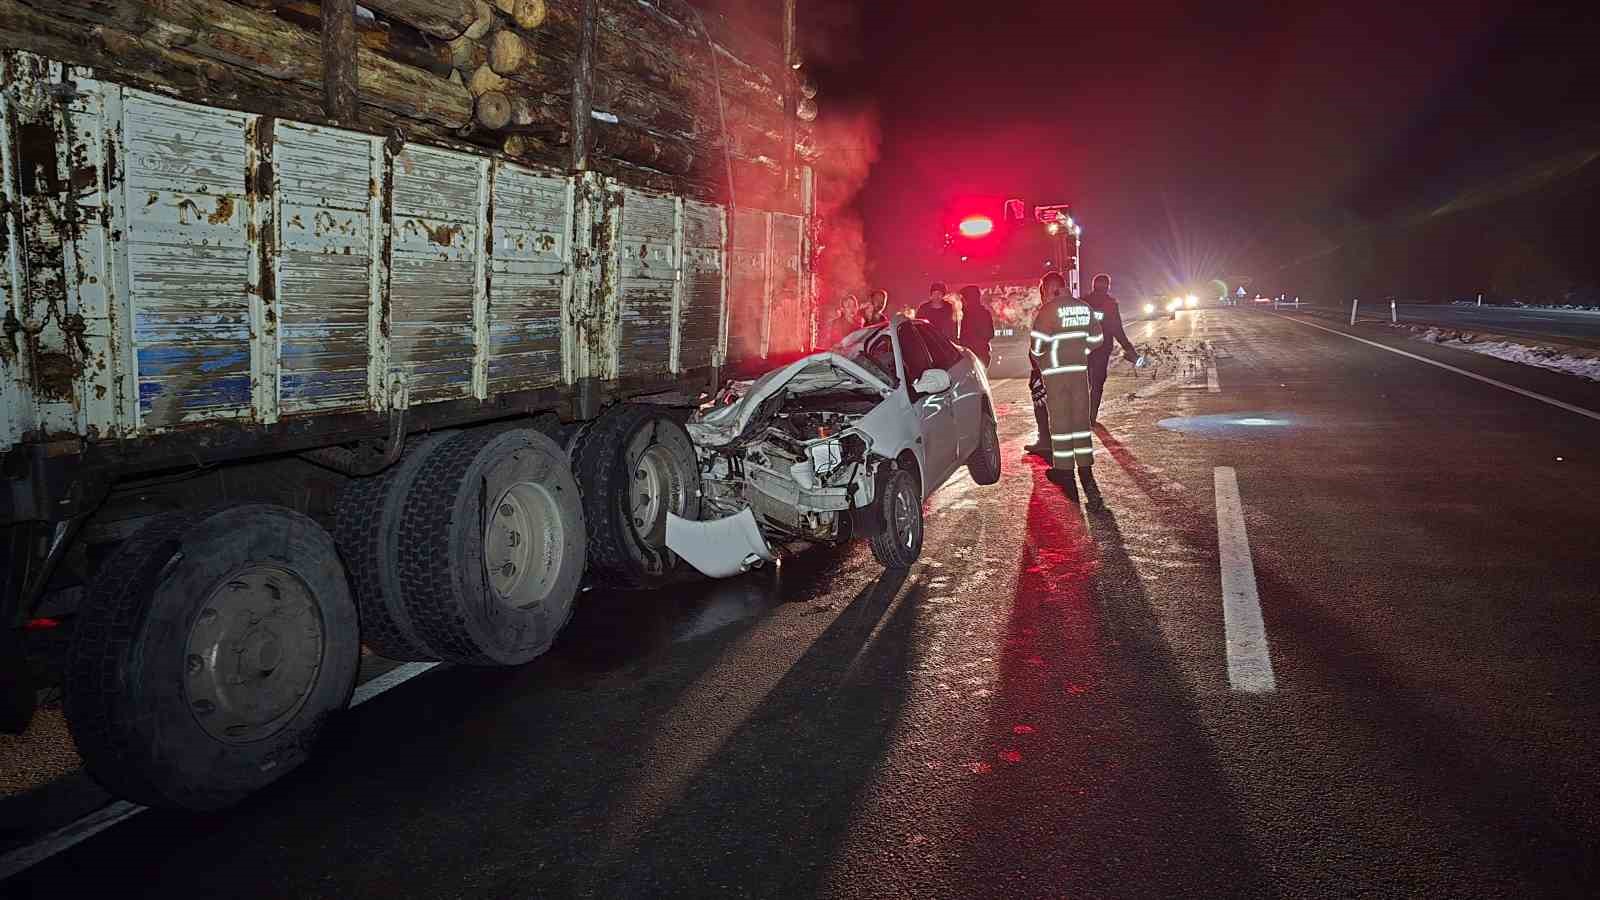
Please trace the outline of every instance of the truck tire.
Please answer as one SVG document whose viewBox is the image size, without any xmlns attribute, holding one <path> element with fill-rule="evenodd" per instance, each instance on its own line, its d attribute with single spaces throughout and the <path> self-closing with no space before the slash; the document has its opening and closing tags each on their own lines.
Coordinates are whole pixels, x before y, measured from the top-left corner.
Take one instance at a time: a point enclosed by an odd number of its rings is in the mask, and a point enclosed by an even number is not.
<svg viewBox="0 0 1600 900">
<path fill-rule="evenodd" d="M 668 511 L 690 520 L 699 518 L 700 500 L 699 466 L 694 447 L 685 428 L 667 409 L 645 405 L 625 404 L 612 408 L 578 434 L 572 446 L 572 460 L 583 496 L 588 531 L 590 570 L 602 582 L 630 588 L 648 587 L 676 569 L 679 559 L 666 547 L 665 536 Z"/>
<path fill-rule="evenodd" d="M 1002 473 L 1001 455 L 996 423 L 985 406 L 981 414 L 980 441 L 967 463 L 970 474 L 974 482 L 980 485 L 993 485 L 1000 480 Z"/>
<path fill-rule="evenodd" d="M 880 514 L 885 527 L 871 537 L 870 542 L 875 558 L 888 569 L 907 569 L 920 557 L 924 530 L 922 497 L 920 485 L 914 473 L 904 468 L 897 468 L 888 478 L 885 488 L 874 501 L 880 505 Z"/>
<path fill-rule="evenodd" d="M 65 679 L 67 719 L 87 771 L 113 794 L 150 806 L 204 811 L 226 807 L 287 774 L 306 759 L 327 717 L 346 706 L 354 684 L 360 652 L 356 611 L 334 541 L 323 528 L 304 515 L 270 504 L 246 504 L 199 513 L 174 513 L 159 517 L 122 545 L 102 567 L 80 606 Z"/>
<path fill-rule="evenodd" d="M 569 618 L 585 565 L 585 536 L 582 501 L 565 453 L 551 438 L 531 428 L 474 430 L 454 437 L 424 460 L 404 504 L 399 529 L 401 597 L 421 640 L 444 660 L 473 665 L 519 665 L 544 653 Z"/>
<path fill-rule="evenodd" d="M 335 536 L 346 563 L 360 615 L 361 639 L 378 655 L 397 660 L 429 661 L 441 658 L 420 637 L 402 601 L 399 577 L 399 524 L 403 506 L 422 464 L 434 452 L 459 433 L 453 431 L 430 434 L 408 442 L 401 460 L 379 475 L 352 479 L 340 492 L 336 506 Z"/>
</svg>

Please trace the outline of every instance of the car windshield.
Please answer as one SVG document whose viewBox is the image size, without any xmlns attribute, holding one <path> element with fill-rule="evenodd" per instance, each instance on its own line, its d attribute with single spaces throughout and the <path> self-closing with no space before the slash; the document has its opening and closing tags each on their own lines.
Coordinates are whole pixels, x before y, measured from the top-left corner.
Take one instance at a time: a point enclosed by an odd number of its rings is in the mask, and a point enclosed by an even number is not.
<svg viewBox="0 0 1600 900">
<path fill-rule="evenodd" d="M 832 351 L 857 363 L 880 377 L 893 388 L 898 386 L 892 340 L 887 325 L 880 323 L 861 328 L 844 337 L 832 347 Z"/>
</svg>

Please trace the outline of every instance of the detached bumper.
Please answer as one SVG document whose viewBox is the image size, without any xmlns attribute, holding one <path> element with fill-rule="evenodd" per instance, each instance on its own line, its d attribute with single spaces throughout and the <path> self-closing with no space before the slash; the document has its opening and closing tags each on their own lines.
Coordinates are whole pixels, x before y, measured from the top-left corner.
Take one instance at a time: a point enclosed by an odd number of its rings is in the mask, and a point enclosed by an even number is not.
<svg viewBox="0 0 1600 900">
<path fill-rule="evenodd" d="M 737 514 L 720 519 L 705 521 L 690 521 L 669 513 L 666 530 L 666 543 L 669 549 L 707 577 L 722 578 L 735 576 L 776 558 L 760 531 L 752 510 L 746 509 Z"/>
</svg>

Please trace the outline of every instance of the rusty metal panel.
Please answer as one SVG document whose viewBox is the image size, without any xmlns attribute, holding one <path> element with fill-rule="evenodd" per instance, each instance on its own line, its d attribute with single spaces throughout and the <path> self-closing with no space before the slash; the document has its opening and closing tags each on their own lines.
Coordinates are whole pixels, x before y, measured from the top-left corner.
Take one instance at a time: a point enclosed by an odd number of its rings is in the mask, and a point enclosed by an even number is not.
<svg viewBox="0 0 1600 900">
<path fill-rule="evenodd" d="M 751 210 L 737 209 L 734 214 L 727 309 L 727 355 L 730 360 L 746 360 L 765 356 L 768 266 L 768 217 L 766 213 Z"/>
<path fill-rule="evenodd" d="M 249 416 L 252 409 L 251 287 L 258 282 L 246 226 L 247 135 L 256 116 L 191 105 L 131 90 L 124 97 L 128 273 L 142 425 L 160 427 L 209 419 Z"/>
<path fill-rule="evenodd" d="M 683 215 L 684 274 L 680 315 L 678 369 L 682 371 L 720 363 L 722 352 L 724 286 L 724 213 L 722 207 L 686 200 Z"/>
<path fill-rule="evenodd" d="M 372 388 L 370 381 L 371 311 L 375 273 L 373 192 L 382 175 L 374 167 L 376 139 L 351 132 L 281 121 L 276 128 L 274 156 L 277 238 L 277 309 L 280 358 L 278 367 L 281 412 L 286 415 L 323 410 L 363 409 L 371 406 Z"/>
<path fill-rule="evenodd" d="M 770 279 L 771 301 L 769 309 L 769 329 L 768 356 L 794 355 L 805 350 L 809 339 L 801 269 L 803 220 L 797 216 L 772 213 L 772 234 Z"/>
<path fill-rule="evenodd" d="M 19 441 L 24 433 L 34 428 L 36 413 L 24 338 L 21 328 L 23 279 L 19 189 L 15 180 L 16 162 L 13 132 L 9 124 L 14 120 L 11 97 L 12 90 L 0 90 L 0 451 L 7 450 Z"/>
<path fill-rule="evenodd" d="M 412 403 L 471 396 L 473 389 L 477 312 L 482 296 L 481 265 L 484 257 L 480 230 L 485 201 L 483 193 L 485 159 L 411 144 L 393 158 L 391 211 L 392 235 L 389 310 L 390 363 L 406 374 Z"/>
<path fill-rule="evenodd" d="M 559 384 L 563 376 L 562 343 L 562 313 L 571 289 L 572 180 L 539 175 L 514 165 L 499 165 L 494 178 L 494 236 L 489 293 L 490 318 L 487 380 L 490 393 L 537 388 Z"/>
<path fill-rule="evenodd" d="M 621 214 L 619 257 L 619 373 L 622 377 L 670 372 L 671 367 L 672 322 L 677 282 L 677 203 L 674 198 L 630 190 L 625 190 Z"/>
</svg>

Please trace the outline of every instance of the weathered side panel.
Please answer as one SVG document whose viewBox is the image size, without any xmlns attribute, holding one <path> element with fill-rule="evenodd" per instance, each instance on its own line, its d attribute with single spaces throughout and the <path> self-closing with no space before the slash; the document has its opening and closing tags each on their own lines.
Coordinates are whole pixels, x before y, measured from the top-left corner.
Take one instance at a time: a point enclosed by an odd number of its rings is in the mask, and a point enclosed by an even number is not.
<svg viewBox="0 0 1600 900">
<path fill-rule="evenodd" d="M 805 350 L 809 337 L 808 318 L 801 276 L 803 220 L 797 216 L 773 213 L 771 217 L 770 284 L 771 295 L 769 335 L 767 356 L 792 356 Z"/>
<path fill-rule="evenodd" d="M 762 212 L 739 209 L 734 212 L 733 244 L 730 260 L 728 314 L 728 358 L 735 361 L 754 359 L 766 355 L 765 341 L 766 335 L 768 288 L 768 216 Z"/>
<path fill-rule="evenodd" d="M 278 123 L 273 151 L 276 176 L 277 278 L 280 412 L 285 415 L 367 408 L 370 404 L 369 357 L 371 338 L 369 312 L 375 279 L 373 189 L 382 175 L 373 169 L 375 139 L 351 132 L 294 123 Z"/>
<path fill-rule="evenodd" d="M 35 413 L 30 373 L 23 342 L 21 316 L 22 263 L 21 256 L 20 208 L 15 180 L 16 161 L 10 124 L 13 120 L 11 90 L 0 90 L 0 450 L 7 449 L 35 426 Z"/>
<path fill-rule="evenodd" d="M 393 159 L 392 243 L 389 310 L 391 363 L 406 374 L 412 403 L 469 396 L 473 393 L 475 311 L 480 289 L 478 274 L 482 251 L 480 227 L 484 159 L 415 145 L 407 147 Z"/>
<path fill-rule="evenodd" d="M 619 285 L 619 338 L 621 345 L 619 372 L 622 377 L 666 373 L 670 370 L 673 307 L 677 281 L 677 255 L 675 243 L 677 204 L 673 198 L 627 190 L 623 200 L 620 245 L 618 249 L 621 279 Z"/>
<path fill-rule="evenodd" d="M 142 425 L 162 427 L 193 421 L 247 416 L 252 411 L 250 286 L 257 281 L 246 226 L 247 135 L 255 116 L 172 101 L 130 91 L 124 102 L 129 281 Z"/>
<path fill-rule="evenodd" d="M 498 166 L 494 182 L 493 256 L 491 261 L 488 381 L 490 394 L 558 385 L 563 376 L 562 343 L 562 313 L 571 291 L 572 186 L 569 179 L 541 176 L 512 165 Z"/>
<path fill-rule="evenodd" d="M 724 281 L 723 277 L 724 239 L 723 212 L 721 207 L 687 200 L 684 204 L 683 279 L 679 335 L 679 370 L 688 370 L 720 363 L 723 310 Z"/>
</svg>

